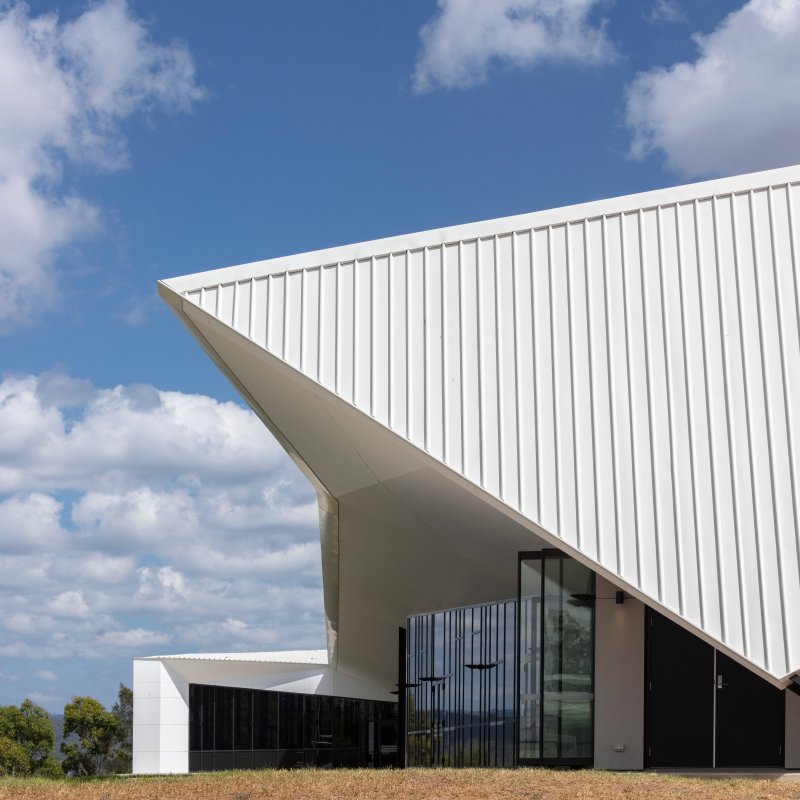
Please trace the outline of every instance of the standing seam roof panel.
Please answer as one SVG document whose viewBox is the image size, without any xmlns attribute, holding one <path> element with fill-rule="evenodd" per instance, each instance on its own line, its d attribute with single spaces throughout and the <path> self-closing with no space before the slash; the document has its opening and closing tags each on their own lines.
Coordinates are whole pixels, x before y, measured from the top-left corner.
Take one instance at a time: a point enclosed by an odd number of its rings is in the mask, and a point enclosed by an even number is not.
<svg viewBox="0 0 800 800">
<path fill-rule="evenodd" d="M 438 231 L 431 245 L 403 247 L 403 236 L 365 256 L 368 244 L 338 249 L 338 260 L 278 271 L 269 263 L 213 273 L 230 280 L 202 285 L 207 274 L 181 280 L 187 298 L 516 510 L 728 648 L 780 679 L 800 668 L 800 549 L 798 545 L 798 437 L 800 433 L 800 288 L 798 282 L 800 172 L 794 168 L 727 180 L 724 191 L 708 191 L 720 182 L 659 192 L 657 202 L 605 201 L 601 213 L 579 216 L 580 207 L 515 218 L 459 228 L 457 239 Z"/>
</svg>

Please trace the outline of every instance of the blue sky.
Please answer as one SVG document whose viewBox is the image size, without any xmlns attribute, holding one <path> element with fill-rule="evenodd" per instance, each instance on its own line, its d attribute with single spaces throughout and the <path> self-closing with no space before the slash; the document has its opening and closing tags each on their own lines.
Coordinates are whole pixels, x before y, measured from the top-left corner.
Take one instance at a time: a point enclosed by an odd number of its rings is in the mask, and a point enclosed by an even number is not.
<svg viewBox="0 0 800 800">
<path fill-rule="evenodd" d="M 315 500 L 307 484 L 155 294 L 158 278 L 411 231 L 519 213 L 800 161 L 800 5 L 794 0 L 644 0 L 434 0 L 258 3 L 233 0 L 225 5 L 186 1 L 104 0 L 92 3 L 0 3 L 0 704 L 32 697 L 55 712 L 76 692 L 112 701 L 118 682 L 131 682 L 131 656 L 167 652 L 324 647 Z"/>
</svg>

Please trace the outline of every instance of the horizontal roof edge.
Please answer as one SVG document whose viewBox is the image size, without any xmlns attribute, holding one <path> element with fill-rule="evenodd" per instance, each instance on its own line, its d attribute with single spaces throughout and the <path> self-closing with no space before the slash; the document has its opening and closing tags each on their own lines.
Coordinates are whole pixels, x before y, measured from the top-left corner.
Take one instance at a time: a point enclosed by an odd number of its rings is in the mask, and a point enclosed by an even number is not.
<svg viewBox="0 0 800 800">
<path fill-rule="evenodd" d="M 242 652 L 230 653 L 193 653 L 140 657 L 135 660 L 155 660 L 159 661 L 178 660 L 198 660 L 244 662 L 276 663 L 323 666 L 328 666 L 328 656 L 326 650 L 309 650 L 305 651 Z"/>
<path fill-rule="evenodd" d="M 277 273 L 432 246 L 549 225 L 596 217 L 611 213 L 616 214 L 636 209 L 743 191 L 770 185 L 800 182 L 800 164 L 771 170 L 710 180 L 538 211 L 395 236 L 295 254 L 164 279 L 161 283 L 180 293 L 204 286 L 241 280 Z"/>
</svg>

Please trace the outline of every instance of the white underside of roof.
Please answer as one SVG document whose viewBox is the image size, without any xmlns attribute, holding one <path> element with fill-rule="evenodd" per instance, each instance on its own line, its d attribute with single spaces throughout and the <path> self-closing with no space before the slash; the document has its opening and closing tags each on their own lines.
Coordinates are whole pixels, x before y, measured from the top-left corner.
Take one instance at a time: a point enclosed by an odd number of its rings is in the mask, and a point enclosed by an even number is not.
<svg viewBox="0 0 800 800">
<path fill-rule="evenodd" d="M 349 440 L 356 452 L 370 430 L 387 432 L 383 446 L 401 453 L 401 439 L 492 506 L 504 511 L 778 684 L 800 669 L 800 486 L 800 166 L 246 265 L 165 281 L 160 290 L 236 382 L 261 351 L 265 371 L 287 382 L 297 400 L 313 395 L 333 416 L 343 404 L 359 413 Z M 330 486 L 342 478 L 320 455 L 311 469 L 333 499 L 343 496 Z M 251 404 L 271 419 L 271 390 L 266 384 Z M 319 425 L 319 437 L 348 436 L 341 422 Z M 312 383 L 283 378 L 274 363 L 286 365 Z M 486 530 L 485 547 L 489 558 L 493 532 Z"/>
</svg>

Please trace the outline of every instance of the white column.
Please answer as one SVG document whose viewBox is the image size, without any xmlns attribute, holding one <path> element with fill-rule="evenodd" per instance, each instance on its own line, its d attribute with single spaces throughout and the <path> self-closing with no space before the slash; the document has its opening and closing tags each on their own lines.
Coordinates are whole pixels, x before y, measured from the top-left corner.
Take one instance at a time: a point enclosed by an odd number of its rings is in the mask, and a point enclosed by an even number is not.
<svg viewBox="0 0 800 800">
<path fill-rule="evenodd" d="M 644 604 L 629 597 L 623 604 L 616 604 L 614 598 L 618 588 L 598 575 L 596 584 L 595 625 L 595 688 L 594 720 L 595 736 L 594 747 L 595 767 L 603 769 L 638 770 L 643 768 L 645 651 L 644 646 Z"/>
<path fill-rule="evenodd" d="M 188 699 L 188 684 L 159 660 L 135 659 L 134 664 L 133 753 L 133 773 L 138 774 L 188 773 L 189 718 Z"/>
</svg>

